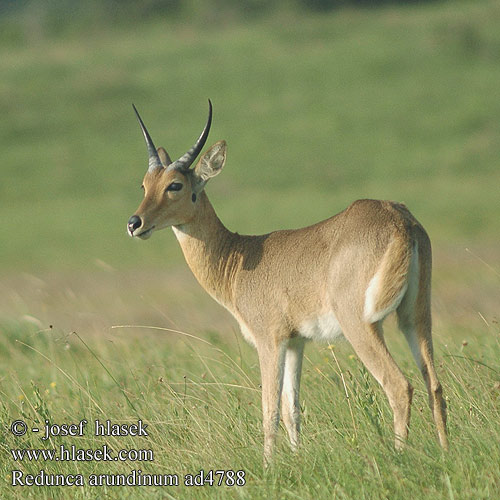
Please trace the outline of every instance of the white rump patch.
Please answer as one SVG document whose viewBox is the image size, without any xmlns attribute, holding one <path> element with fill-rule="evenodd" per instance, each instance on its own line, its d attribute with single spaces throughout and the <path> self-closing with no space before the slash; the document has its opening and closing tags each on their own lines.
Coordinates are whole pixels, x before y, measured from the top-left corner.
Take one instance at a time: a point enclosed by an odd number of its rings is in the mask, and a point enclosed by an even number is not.
<svg viewBox="0 0 500 500">
<path fill-rule="evenodd" d="M 406 292 L 408 287 L 407 283 L 404 284 L 401 290 L 391 304 L 383 310 L 377 311 L 375 306 L 378 297 L 381 277 L 380 276 L 380 271 L 378 271 L 370 281 L 365 294 L 364 319 L 371 324 L 381 320 L 396 309 L 401 302 Z"/>
<path fill-rule="evenodd" d="M 302 323 L 299 328 L 299 334 L 303 337 L 317 341 L 331 342 L 336 339 L 342 336 L 342 331 L 339 323 L 333 312 L 330 312 L 307 320 Z"/>
</svg>

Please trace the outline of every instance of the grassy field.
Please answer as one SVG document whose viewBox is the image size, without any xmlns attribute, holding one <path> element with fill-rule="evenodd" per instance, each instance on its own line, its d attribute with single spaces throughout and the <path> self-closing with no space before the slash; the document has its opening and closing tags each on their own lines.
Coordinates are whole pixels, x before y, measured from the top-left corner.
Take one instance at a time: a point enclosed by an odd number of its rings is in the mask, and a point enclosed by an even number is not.
<svg viewBox="0 0 500 500">
<path fill-rule="evenodd" d="M 399 455 L 392 449 L 391 416 L 385 397 L 346 344 L 307 350 L 304 367 L 303 390 L 303 446 L 298 456 L 291 455 L 282 429 L 275 463 L 267 473 L 263 472 L 260 421 L 260 399 L 257 358 L 247 345 L 231 342 L 212 332 L 198 340 L 164 330 L 115 328 L 98 338 L 85 335 L 10 327 L 2 338 L 1 353 L 12 361 L 2 384 L 2 421 L 7 422 L 19 417 L 32 426 L 36 422 L 77 423 L 84 418 L 92 423 L 97 419 L 130 424 L 140 419 L 148 423 L 149 437 L 95 437 L 90 430 L 84 437 L 55 438 L 44 444 L 35 434 L 17 439 L 5 431 L 2 440 L 2 475 L 7 484 L 12 468 L 36 475 L 41 468 L 48 473 L 82 474 L 88 480 L 91 474 L 130 474 L 132 469 L 154 474 L 179 474 L 181 484 L 184 475 L 212 469 L 245 470 L 245 487 L 141 487 L 4 488 L 4 498 L 68 498 L 69 492 L 72 498 L 275 498 L 279 499 L 320 498 L 402 499 L 406 498 L 467 499 L 496 499 L 500 486 L 499 406 L 498 329 L 483 327 L 481 343 L 477 336 L 464 346 L 451 336 L 440 336 L 438 355 L 440 372 L 449 407 L 450 452 L 443 455 L 434 437 L 425 389 L 402 344 L 394 337 L 391 342 L 415 388 L 412 425 L 408 449 Z M 61 446 L 98 449 L 105 444 L 116 453 L 120 449 L 154 450 L 154 461 L 100 462 L 14 462 L 7 450 L 25 448 L 57 448 Z M 346 380 L 347 398 L 340 375 Z"/>
<path fill-rule="evenodd" d="M 0 210 L 4 227 L 0 234 L 0 324 L 1 498 L 183 498 L 494 499 L 500 497 L 500 244 L 500 168 L 500 6 L 496 0 L 429 3 L 414 6 L 340 10 L 316 16 L 259 19 L 248 24 L 219 22 L 214 16 L 205 24 L 151 22 L 53 37 L 37 36 L 0 45 L 0 149 Z M 207 189 L 221 219 L 238 233 L 264 233 L 277 228 L 304 226 L 332 215 L 359 197 L 404 200 L 430 233 L 434 248 L 434 326 L 437 364 L 449 408 L 450 453 L 442 454 L 435 439 L 423 383 L 392 320 L 387 325 L 387 341 L 415 388 L 409 447 L 401 455 L 392 451 L 391 414 L 384 395 L 346 344 L 307 347 L 302 388 L 303 446 L 297 456 L 290 453 L 282 430 L 273 468 L 263 471 L 258 364 L 255 352 L 241 339 L 234 321 L 201 290 L 187 270 L 174 236 L 167 230 L 142 243 L 129 239 L 124 226 L 140 201 L 147 154 L 130 104 L 135 102 L 156 142 L 176 157 L 190 147 L 205 122 L 208 96 L 213 100 L 215 115 L 210 141 L 228 140 L 227 168 Z M 202 470 L 245 470 L 246 486 L 94 487 L 9 487 L 14 468 L 29 473 L 129 474 L 133 470 L 158 474 L 194 474 Z M 149 437 L 98 437 L 89 430 L 83 437 L 56 437 L 45 443 L 34 433 L 15 438 L 8 429 L 16 418 L 33 425 L 104 421 L 132 424 L 140 419 L 148 424 Z M 55 448 L 63 444 L 68 447 L 154 450 L 154 461 L 95 462 L 13 461 L 10 449 Z"/>
</svg>

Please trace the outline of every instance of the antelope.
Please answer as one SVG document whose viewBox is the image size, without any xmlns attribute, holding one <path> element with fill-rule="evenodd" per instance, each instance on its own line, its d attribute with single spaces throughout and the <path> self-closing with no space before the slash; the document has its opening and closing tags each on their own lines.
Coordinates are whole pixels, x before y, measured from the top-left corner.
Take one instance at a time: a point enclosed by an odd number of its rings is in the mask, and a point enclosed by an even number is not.
<svg viewBox="0 0 500 500">
<path fill-rule="evenodd" d="M 128 220 L 127 228 L 130 236 L 146 239 L 161 228 L 172 227 L 188 265 L 203 288 L 235 317 L 243 335 L 257 350 L 261 374 L 265 465 L 270 462 L 280 419 L 280 408 L 292 449 L 299 445 L 300 419 L 299 393 L 304 346 L 307 340 L 331 342 L 342 336 L 350 342 L 356 354 L 383 389 L 393 410 L 395 449 L 402 449 L 408 435 L 411 404 L 413 389 L 387 349 L 381 323 L 391 313 L 396 311 L 399 328 L 405 337 L 426 384 L 429 402 L 440 445 L 447 450 L 446 405 L 434 365 L 431 329 L 431 246 L 428 234 L 403 203 L 366 199 L 356 201 L 340 213 L 308 227 L 294 230 L 280 230 L 263 235 L 247 236 L 229 231 L 219 219 L 205 191 L 206 183 L 221 172 L 226 160 L 226 141 L 217 142 L 201 156 L 195 166 L 191 167 L 206 142 L 212 120 L 212 105 L 209 99 L 209 112 L 206 124 L 196 143 L 179 159 L 172 161 L 164 148 L 156 148 L 135 106 L 133 106 L 147 146 L 150 164 L 143 180 L 144 197 L 137 211 Z"/>
</svg>

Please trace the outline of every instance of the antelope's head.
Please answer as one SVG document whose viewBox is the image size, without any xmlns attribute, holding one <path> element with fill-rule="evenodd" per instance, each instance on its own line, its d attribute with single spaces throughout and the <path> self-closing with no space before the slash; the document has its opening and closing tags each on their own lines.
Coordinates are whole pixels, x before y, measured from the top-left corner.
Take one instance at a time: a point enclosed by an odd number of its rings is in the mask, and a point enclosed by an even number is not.
<svg viewBox="0 0 500 500">
<path fill-rule="evenodd" d="M 209 99 L 209 115 L 203 131 L 194 145 L 182 156 L 173 163 L 164 148 L 156 148 L 135 106 L 134 110 L 138 119 L 147 147 L 149 158 L 149 166 L 143 180 L 144 199 L 135 213 L 130 218 L 127 225 L 127 229 L 130 236 L 145 239 L 149 238 L 152 232 L 166 227 L 186 224 L 194 218 L 197 208 L 198 194 L 203 190 L 208 179 L 218 174 L 224 165 L 226 153 L 226 141 L 219 141 L 204 153 L 194 168 L 190 168 L 202 149 L 208 136 L 212 119 L 212 105 Z"/>
</svg>

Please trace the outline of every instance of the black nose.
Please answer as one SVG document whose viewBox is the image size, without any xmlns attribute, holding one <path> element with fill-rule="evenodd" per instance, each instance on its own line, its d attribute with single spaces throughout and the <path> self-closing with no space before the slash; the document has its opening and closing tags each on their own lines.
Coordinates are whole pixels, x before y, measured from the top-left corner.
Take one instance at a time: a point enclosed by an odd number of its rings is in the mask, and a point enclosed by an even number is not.
<svg viewBox="0 0 500 500">
<path fill-rule="evenodd" d="M 136 215 L 134 215 L 129 219 L 127 227 L 130 234 L 132 235 L 134 231 L 142 225 L 142 223 L 141 218 Z"/>
</svg>

